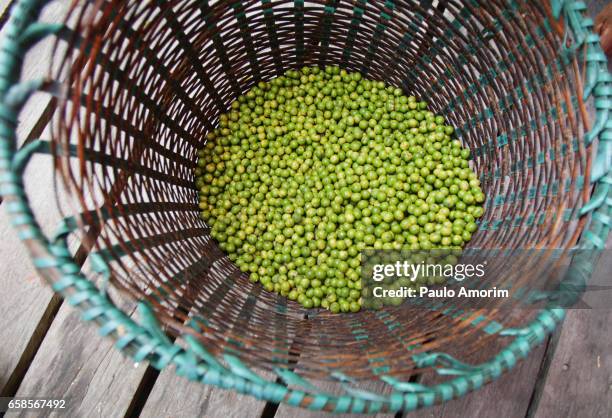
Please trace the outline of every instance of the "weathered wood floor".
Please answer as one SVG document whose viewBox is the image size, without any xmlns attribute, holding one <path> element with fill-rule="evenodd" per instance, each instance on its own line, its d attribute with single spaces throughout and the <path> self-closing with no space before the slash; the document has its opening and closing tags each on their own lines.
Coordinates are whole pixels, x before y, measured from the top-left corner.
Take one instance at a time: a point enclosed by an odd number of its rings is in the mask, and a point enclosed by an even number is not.
<svg viewBox="0 0 612 418">
<path fill-rule="evenodd" d="M 25 251 L 10 227 L 5 212 L 0 207 L 0 313 L 0 396 L 59 397 L 70 400 L 66 416 L 81 417 L 99 416 L 104 417 L 134 416 L 153 417 L 312 417 L 321 415 L 287 407 L 270 404 L 230 392 L 189 382 L 176 376 L 172 369 L 159 373 L 145 364 L 135 365 L 115 350 L 109 340 L 99 337 L 94 327 L 81 321 L 77 312 L 52 293 L 37 276 L 29 262 Z M 571 311 L 562 327 L 527 359 L 498 381 L 464 398 L 427 410 L 410 413 L 405 417 L 509 417 L 612 417 L 612 310 Z M 42 225 L 51 228 L 57 224 L 60 215 L 53 211 L 54 192 L 49 175 L 51 167 L 43 157 L 34 161 L 36 169 L 27 171 L 30 181 L 34 184 L 32 206 L 43 214 Z M 19 132 L 24 141 L 43 136 L 53 105 L 46 99 L 32 101 L 22 116 Z M 54 3 L 45 12 L 51 19 L 62 14 L 70 2 L 62 0 Z M 37 63 L 26 64 L 26 75 L 31 78 L 42 75 L 47 68 Z M 6 11 L 14 1 L 0 0 L 0 25 L 5 29 Z M 612 259 L 605 259 L 600 267 L 600 274 L 609 275 L 612 271 Z M 590 7 L 597 8 L 608 1 L 593 1 Z M 48 50 L 48 45 L 41 44 L 41 54 Z"/>
</svg>

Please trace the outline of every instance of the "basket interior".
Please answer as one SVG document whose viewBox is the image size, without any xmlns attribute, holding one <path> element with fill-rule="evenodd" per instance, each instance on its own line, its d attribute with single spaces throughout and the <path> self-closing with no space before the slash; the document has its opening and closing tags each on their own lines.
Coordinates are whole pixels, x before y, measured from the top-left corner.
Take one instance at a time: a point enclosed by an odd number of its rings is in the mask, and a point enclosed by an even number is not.
<svg viewBox="0 0 612 418">
<path fill-rule="evenodd" d="M 218 249 L 198 211 L 198 198 L 194 183 L 197 151 L 230 103 L 260 80 L 267 80 L 303 66 L 333 64 L 391 84 L 425 100 L 457 128 L 457 137 L 473 150 L 473 167 L 480 176 L 487 199 L 485 215 L 470 246 L 488 248 L 565 248 L 575 244 L 580 228 L 576 215 L 588 192 L 583 180 L 588 166 L 582 98 L 577 95 L 582 70 L 572 53 L 563 55 L 563 31 L 550 19 L 544 3 L 523 0 L 451 1 L 205 1 L 142 2 L 137 0 L 96 2 L 73 8 L 66 20 L 75 22 L 73 31 L 59 39 L 51 70 L 54 77 L 63 81 L 65 88 L 53 130 L 57 173 L 73 198 L 72 214 L 83 211 L 78 237 L 106 259 L 111 271 L 110 286 L 129 300 L 149 300 L 166 332 L 176 338 L 186 332 L 196 336 L 214 353 L 231 352 L 260 368 L 291 367 L 304 375 L 323 377 L 336 370 L 358 379 L 382 373 L 405 376 L 418 372 L 411 355 L 427 350 L 446 351 L 468 362 L 475 354 L 507 344 L 486 328 L 492 321 L 506 327 L 522 326 L 536 314 L 532 311 L 498 312 L 491 310 L 454 315 L 427 309 L 406 311 L 397 308 L 346 315 L 309 311 L 252 283 Z M 72 145 L 76 151 L 72 158 L 59 156 Z"/>
</svg>

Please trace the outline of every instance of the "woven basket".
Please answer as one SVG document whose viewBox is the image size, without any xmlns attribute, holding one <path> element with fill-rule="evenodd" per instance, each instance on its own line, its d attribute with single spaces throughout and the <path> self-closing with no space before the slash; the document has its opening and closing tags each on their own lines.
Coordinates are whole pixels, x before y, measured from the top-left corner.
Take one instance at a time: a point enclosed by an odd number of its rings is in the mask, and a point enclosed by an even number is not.
<svg viewBox="0 0 612 418">
<path fill-rule="evenodd" d="M 334 64 L 390 83 L 427 100 L 457 128 L 457 136 L 474 151 L 473 167 L 480 176 L 487 198 L 485 214 L 470 246 L 488 248 L 603 248 L 611 222 L 612 80 L 583 2 L 507 0 L 288 1 L 100 0 L 74 3 L 64 22 L 43 23 L 38 20 L 46 0 L 17 0 L 0 54 L 0 182 L 5 205 L 38 270 L 68 302 L 82 310 L 84 319 L 98 323 L 101 334 L 116 338 L 116 346 L 137 361 L 147 360 L 159 369 L 172 365 L 184 377 L 273 401 L 317 410 L 363 413 L 410 410 L 458 397 L 500 376 L 546 337 L 564 317 L 564 310 L 553 306 L 539 310 L 449 312 L 442 309 L 400 311 L 396 309 L 341 315 L 307 310 L 252 283 L 218 249 L 199 213 L 193 176 L 198 150 L 231 102 L 257 82 L 303 66 Z M 58 181 L 67 193 L 59 205 L 66 217 L 54 235 L 43 234 L 25 195 L 23 172 L 35 152 L 52 156 Z M 16 130 L 19 113 L 30 96 L 40 90 L 58 98 L 51 140 L 35 140 L 18 149 Z M 34 44 L 49 36 L 56 38 L 48 79 L 20 80 L 23 59 Z M 573 265 L 585 281 L 590 274 L 592 258 L 578 257 Z M 313 385 L 313 378 L 338 382 L 337 390 L 329 394 Z M 356 387 L 361 380 L 380 381 L 380 393 Z M 125 303 L 138 304 L 137 314 L 130 314 Z M 67 242 L 81 242 L 76 255 Z M 481 364 L 483 352 L 493 353 Z"/>
</svg>

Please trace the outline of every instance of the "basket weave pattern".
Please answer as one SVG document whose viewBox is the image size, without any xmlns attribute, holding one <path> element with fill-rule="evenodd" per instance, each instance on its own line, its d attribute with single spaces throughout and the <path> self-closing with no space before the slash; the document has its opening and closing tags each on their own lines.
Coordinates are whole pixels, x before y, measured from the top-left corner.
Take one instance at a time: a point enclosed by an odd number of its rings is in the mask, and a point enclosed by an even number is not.
<svg viewBox="0 0 612 418">
<path fill-rule="evenodd" d="M 571 1 L 536 2 L 523 0 L 447 1 L 434 8 L 428 1 L 222 1 L 215 3 L 188 1 L 106 1 L 75 5 L 62 25 L 36 22 L 45 0 L 20 0 L 14 8 L 9 32 L 1 51 L 0 100 L 0 181 L 6 205 L 39 270 L 68 301 L 79 308 L 136 361 L 148 360 L 159 369 L 173 363 L 185 377 L 290 405 L 340 412 L 367 412 L 409 410 L 460 396 L 499 376 L 545 337 L 565 315 L 562 309 L 514 312 L 476 311 L 460 315 L 438 310 L 388 310 L 339 316 L 306 310 L 253 284 L 220 252 L 199 215 L 193 173 L 198 149 L 230 103 L 260 80 L 268 80 L 293 67 L 333 64 L 400 87 L 429 101 L 435 113 L 443 113 L 475 155 L 473 162 L 487 196 L 485 216 L 470 246 L 492 248 L 602 248 L 609 231 L 612 196 L 610 189 L 612 81 L 583 3 Z M 28 205 L 21 177 L 32 153 L 45 152 L 54 158 L 57 177 L 72 197 L 64 221 L 54 236 L 44 237 Z M 50 141 L 34 141 L 17 151 L 15 129 L 18 113 L 31 94 L 40 90 L 57 95 L 59 104 Z M 58 39 L 48 80 L 19 80 L 21 62 L 29 47 L 48 35 Z M 354 380 L 381 379 L 393 389 L 389 396 L 353 388 Z M 306 378 L 338 380 L 344 395 L 321 393 Z M 83 269 L 68 249 L 68 237 L 77 238 L 90 255 Z M 136 320 L 117 307 L 120 299 L 138 302 L 140 316 Z M 484 364 L 472 364 L 483 349 L 500 353 Z M 262 379 L 253 368 L 275 371 L 282 383 Z M 415 374 L 432 375 L 430 387 L 408 381 Z M 587 280 L 592 259 L 574 261 Z M 586 111 L 589 99 L 595 107 L 594 118 Z"/>
</svg>

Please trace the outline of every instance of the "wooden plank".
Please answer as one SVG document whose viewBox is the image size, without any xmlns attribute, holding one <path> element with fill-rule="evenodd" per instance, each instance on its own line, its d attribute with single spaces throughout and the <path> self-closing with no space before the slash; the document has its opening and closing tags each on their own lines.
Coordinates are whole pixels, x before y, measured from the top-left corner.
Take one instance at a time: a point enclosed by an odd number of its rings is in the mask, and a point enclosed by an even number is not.
<svg viewBox="0 0 612 418">
<path fill-rule="evenodd" d="M 44 93 L 35 93 L 32 98 L 26 104 L 23 110 L 19 116 L 19 124 L 17 128 L 17 132 L 20 145 L 24 142 L 30 133 L 40 122 L 41 115 L 44 115 L 45 122 L 43 126 L 47 123 L 50 118 L 49 112 L 44 112 L 52 101 L 51 95 Z M 27 54 L 23 64 L 22 73 L 22 80 L 32 80 L 44 78 L 48 75 L 52 54 L 52 48 L 55 41 L 53 37 L 48 37 L 35 45 Z M 71 0 L 57 0 L 49 3 L 43 10 L 41 14 L 40 21 L 49 22 L 62 22 L 71 4 Z M 8 27 L 5 23 L 0 31 L 0 39 L 3 38 Z M 0 9 L 9 7 L 10 1 L 3 0 L 0 4 Z M 8 20 L 8 14 L 4 13 L 4 17 Z"/>
<path fill-rule="evenodd" d="M 546 338 L 544 342 L 532 350 L 527 358 L 519 361 L 514 368 L 505 373 L 496 380 L 487 384 L 479 390 L 471 392 L 460 398 L 431 407 L 403 414 L 403 418 L 430 417 L 443 418 L 464 417 L 495 418 L 500 417 L 521 417 L 526 415 L 533 399 L 535 389 L 546 373 L 544 361 L 555 347 L 555 342 L 558 338 L 559 328 L 556 333 Z M 498 354 L 497 348 L 489 347 L 469 358 L 469 364 L 484 362 Z M 441 378 L 430 373 L 420 377 L 416 380 L 424 385 L 439 383 Z M 448 376 L 441 380 L 447 381 L 453 377 Z"/>
<path fill-rule="evenodd" d="M 84 322 L 79 311 L 67 305 L 62 305 L 48 330 L 44 330 L 34 352 L 35 356 L 31 363 L 19 360 L 23 369 L 17 368 L 17 373 L 23 373 L 22 379 L 15 379 L 19 390 L 13 390 L 10 395 L 33 397 L 47 396 L 66 399 L 70 416 L 89 416 L 93 410 L 101 416 L 114 416 L 118 413 L 127 411 L 147 369 L 147 364 L 141 364 L 135 367 L 131 359 L 125 358 L 113 345 L 112 340 L 100 337 L 97 333 L 98 326 Z M 27 184 L 32 209 L 38 214 L 42 225 L 50 232 L 56 227 L 60 215 L 51 202 L 55 201 L 53 185 L 51 159 L 46 156 L 36 156 L 26 172 Z M 14 317 L 4 315 L 0 318 L 2 337 L 18 343 L 18 337 L 25 341 L 32 332 L 36 337 L 43 325 L 38 324 L 40 312 L 45 310 L 44 299 L 33 300 L 35 292 L 11 296 L 9 307 L 15 313 Z M 0 246 L 6 245 L 24 252 L 0 266 L 2 270 L 7 269 L 9 274 L 2 274 L 2 279 L 11 279 L 9 283 L 19 288 L 24 286 L 23 280 L 26 274 L 36 277 L 23 248 L 16 239 L 0 241 Z M 19 356 L 22 347 L 13 344 L 0 347 L 2 364 L 11 367 L 15 360 L 10 356 Z M 38 281 L 33 281 L 51 295 L 51 290 Z M 23 416 L 41 416 L 39 412 L 34 415 L 26 414 Z M 7 215 L 2 211 L 2 217 Z"/>
<path fill-rule="evenodd" d="M 612 319 L 612 312 L 605 310 L 571 310 L 563 324 L 547 341 L 546 345 L 537 348 L 511 371 L 485 387 L 460 399 L 428 409 L 404 415 L 406 418 L 419 417 L 444 417 L 467 416 L 473 417 L 526 416 L 541 418 L 565 416 L 609 416 L 612 404 L 609 394 L 612 389 L 612 359 L 609 354 L 609 349 L 612 345 L 612 337 L 608 330 L 608 325 Z M 607 253 L 600 263 L 590 283 L 602 285 L 609 284 L 609 273 L 612 269 L 612 258 Z M 612 247 L 612 236 L 608 242 L 608 247 Z"/>
<path fill-rule="evenodd" d="M 227 417 L 259 417 L 263 416 L 288 417 L 304 417 L 319 416 L 323 414 L 295 408 L 265 402 L 252 397 L 195 382 L 191 382 L 177 375 L 173 367 L 161 372 L 145 404 L 141 414 L 142 417 L 170 416 L 201 416 L 222 418 Z M 380 382 L 376 384 L 366 383 L 358 386 L 358 387 L 380 393 L 389 393 L 390 388 Z M 315 385 L 324 390 L 339 393 L 339 386 L 331 382 L 315 382 Z M 255 371 L 261 376 L 269 380 L 276 378 L 272 373 L 263 371 Z M 335 416 L 344 417 L 352 417 L 351 413 Z M 393 417 L 389 415 L 378 415 L 382 417 Z"/>
<path fill-rule="evenodd" d="M 220 388 L 191 381 L 177 375 L 174 366 L 161 372 L 148 396 L 141 412 L 142 417 L 170 416 L 174 417 L 191 416 L 204 416 L 208 418 L 243 417 L 261 417 L 267 405 L 265 401 Z M 251 303 L 257 303 L 255 298 L 244 305 L 234 318 L 228 318 L 228 321 L 247 321 L 252 309 Z M 275 380 L 275 375 L 270 372 L 255 369 L 255 373 L 268 380 Z"/>
<path fill-rule="evenodd" d="M 512 417 L 523 417 L 527 412 L 542 360 L 546 349 L 546 345 L 541 345 L 534 350 L 527 359 L 517 364 L 514 369 L 503 375 L 497 380 L 484 386 L 482 389 L 455 400 L 429 408 L 405 414 L 405 418 L 427 417 L 436 418 L 472 417 L 485 418 Z"/>
<path fill-rule="evenodd" d="M 291 407 L 285 404 L 281 404 L 278 408 L 274 417 L 277 418 L 315 418 L 328 415 L 322 412 L 312 411 L 305 409 Z M 371 382 L 361 382 L 354 387 L 380 394 L 390 394 L 391 390 L 390 386 L 380 381 Z M 317 387 L 328 393 L 339 395 L 343 393 L 341 388 L 337 383 L 328 381 L 311 381 Z M 348 414 L 328 414 L 330 416 L 344 418 L 352 418 L 363 417 L 363 415 L 346 413 Z M 393 418 L 395 414 L 381 414 L 372 415 L 379 418 Z"/>
<path fill-rule="evenodd" d="M 257 418 L 261 416 L 267 403 L 250 396 L 241 395 L 233 391 L 224 390 L 219 388 L 191 381 L 177 375 L 173 367 L 163 371 L 158 378 L 152 391 L 149 396 L 141 414 L 141 418 L 154 417 L 193 417 L 198 416 L 210 418 Z M 270 375 L 259 374 L 270 379 Z"/>
<path fill-rule="evenodd" d="M 612 354 L 610 350 L 612 346 L 612 334 L 609 327 L 612 322 L 612 311 L 608 308 L 602 309 L 602 304 L 594 305 L 600 309 L 569 310 L 556 350 L 550 362 L 549 370 L 542 389 L 534 403 L 532 416 L 539 418 L 566 416 L 589 417 L 609 417 L 612 410 Z M 589 284 L 605 286 L 609 286 L 612 267 L 612 258 L 608 249 L 599 264 Z M 603 291 L 594 293 L 595 297 L 606 297 L 605 302 L 610 300 L 610 291 Z M 608 248 L 612 247 L 612 236 L 608 241 Z"/>
<path fill-rule="evenodd" d="M 8 344 L 0 344 L 0 386 L 3 396 L 14 393 L 23 369 L 35 353 L 38 346 L 59 306 L 59 299 L 53 296 L 52 290 L 36 274 L 25 248 L 18 239 L 10 223 L 8 214 L 4 210 L 0 210 L 0 233 L 3 238 L 0 242 L 0 252 L 2 259 L 0 266 L 0 284 L 3 290 L 3 315 L 0 315 L 0 340 L 12 342 Z M 36 157 L 33 161 L 36 166 L 35 170 L 27 169 L 29 189 L 36 189 L 37 193 L 31 198 L 30 205 L 40 215 L 39 220 L 42 225 L 50 229 L 57 224 L 60 218 L 59 212 L 48 204 L 55 198 L 50 175 L 52 169 L 50 159 L 45 157 Z"/>
<path fill-rule="evenodd" d="M 0 265 L 0 283 L 4 294 L 3 305 L 5 314 L 0 317 L 0 337 L 4 341 L 11 341 L 10 345 L 4 344 L 0 349 L 0 395 L 9 396 L 14 394 L 61 304 L 61 300 L 37 275 L 22 244 L 18 240 L 9 223 L 9 218 L 4 210 L 0 210 L 0 232 L 4 238 L 0 243 L 0 254 L 3 254 L 3 261 Z M 61 218 L 59 213 L 51 202 L 55 202 L 55 193 L 52 178 L 53 171 L 50 158 L 37 156 L 32 161 L 26 173 L 26 188 L 30 197 L 30 204 L 35 213 L 42 228 L 47 232 L 53 231 Z M 29 102 L 20 117 L 20 123 L 18 127 L 19 145 L 31 139 L 46 135 L 44 131 L 53 109 L 50 105 L 50 96 L 37 93 Z M 24 62 L 24 78 L 38 78 L 44 76 L 48 70 L 48 61 L 40 58 L 50 56 L 51 40 L 47 40 L 37 46 Z M 70 3 L 70 0 L 62 0 L 51 3 L 42 14 L 44 21 L 61 21 Z M 5 21 L 8 15 L 6 9 L 10 2 L 3 0 L 0 5 Z M 3 24 L 0 37 L 6 32 L 7 27 Z"/>
<path fill-rule="evenodd" d="M 20 397 L 45 397 L 66 399 L 67 407 L 62 413 L 71 416 L 123 416 L 127 410 L 147 368 L 147 363 L 136 364 L 114 347 L 112 339 L 100 337 L 97 332 L 98 328 L 95 324 L 85 323 L 81 318 L 80 312 L 67 305 L 63 305 L 59 312 L 30 367 L 16 395 Z M 20 416 L 49 416 L 49 412 L 37 411 Z"/>
<path fill-rule="evenodd" d="M 157 375 L 146 363 L 136 364 L 114 347 L 112 339 L 100 337 L 97 332 L 99 326 L 82 321 L 80 311 L 64 303 L 50 328 L 16 393 L 16 397 L 45 397 L 66 399 L 68 408 L 63 412 L 71 416 L 89 416 L 91 410 L 101 416 L 130 416 L 134 410 L 140 410 L 137 406 L 147 394 Z M 133 314 L 136 304 L 116 296 L 112 299 L 117 303 L 121 310 L 129 315 Z M 42 416 L 27 414 L 23 416 Z M 114 293 L 111 287 L 108 292 Z"/>
<path fill-rule="evenodd" d="M 609 417 L 612 409 L 612 358 L 609 353 L 612 342 L 608 326 L 612 320 L 612 312 L 593 310 L 575 310 L 569 312 L 564 324 L 561 339 L 551 362 L 548 374 L 545 380 L 542 393 L 536 403 L 532 416 L 539 418 L 564 416 Z"/>
<path fill-rule="evenodd" d="M 4 260 L 0 264 L 0 281 L 3 293 L 2 312 L 0 316 L 0 340 L 5 341 L 10 341 L 10 344 L 0 344 L 0 386 L 3 396 L 13 393 L 18 383 L 20 371 L 27 366 L 34 354 L 39 342 L 44 335 L 43 329 L 48 327 L 59 305 L 59 300 L 53 297 L 53 291 L 39 279 L 30 264 L 26 250 L 19 242 L 12 228 L 8 223 L 6 215 L 3 210 L 0 219 L 0 233 L 3 238 L 0 242 L 0 252 Z M 42 328 L 37 327 L 40 323 Z"/>
<path fill-rule="evenodd" d="M 561 339 L 551 363 L 542 394 L 535 408 L 535 418 L 542 418 L 566 416 L 587 417 L 609 417 L 612 410 L 612 357 L 610 351 L 612 344 L 612 336 L 609 325 L 612 321 L 612 312 L 599 310 L 575 310 L 569 312 L 564 325 Z"/>
<path fill-rule="evenodd" d="M 161 372 L 145 404 L 141 414 L 142 417 L 170 416 L 201 416 L 222 418 L 227 417 L 252 417 L 271 416 L 275 413 L 274 417 L 302 417 L 319 416 L 323 414 L 265 402 L 252 397 L 195 382 L 191 382 L 184 378 L 178 376 L 173 367 Z M 380 382 L 376 384 L 366 383 L 358 386 L 358 387 L 380 393 L 389 393 L 390 388 Z M 340 393 L 338 385 L 331 382 L 315 382 L 316 386 L 324 390 Z M 269 380 L 275 379 L 274 374 L 260 370 L 256 372 L 261 376 Z M 352 417 L 352 414 L 345 414 L 338 417 Z M 389 415 L 378 415 L 382 417 L 393 417 Z M 250 312 L 249 308 L 242 312 Z"/>
</svg>

